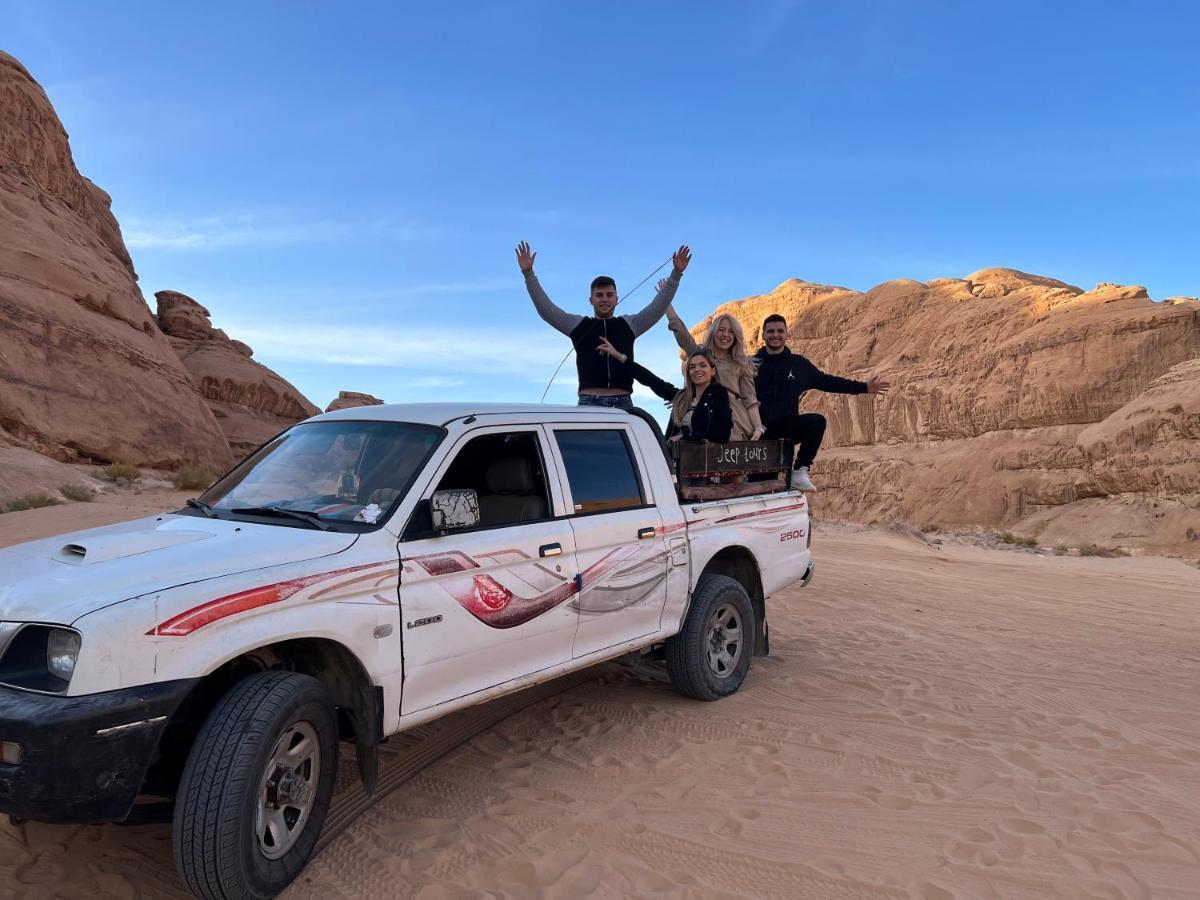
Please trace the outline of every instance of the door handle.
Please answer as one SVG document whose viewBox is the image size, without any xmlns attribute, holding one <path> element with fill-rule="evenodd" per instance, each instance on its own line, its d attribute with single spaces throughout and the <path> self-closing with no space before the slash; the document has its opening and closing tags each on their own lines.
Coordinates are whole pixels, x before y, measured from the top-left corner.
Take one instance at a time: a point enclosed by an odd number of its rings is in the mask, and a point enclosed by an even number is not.
<svg viewBox="0 0 1200 900">
<path fill-rule="evenodd" d="M 560 543 L 552 543 L 539 546 L 539 556 L 544 558 L 547 557 L 560 556 L 562 553 L 562 549 Z"/>
<path fill-rule="evenodd" d="M 657 533 L 657 529 L 654 527 L 644 527 L 637 530 L 637 538 L 640 540 L 650 539 L 655 537 Z"/>
</svg>

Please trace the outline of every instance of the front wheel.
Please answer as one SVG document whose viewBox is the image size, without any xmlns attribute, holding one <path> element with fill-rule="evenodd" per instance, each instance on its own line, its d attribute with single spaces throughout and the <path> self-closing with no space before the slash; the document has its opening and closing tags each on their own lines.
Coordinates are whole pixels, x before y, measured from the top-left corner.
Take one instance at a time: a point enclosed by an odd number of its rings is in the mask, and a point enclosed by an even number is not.
<svg viewBox="0 0 1200 900">
<path fill-rule="evenodd" d="M 666 642 L 665 650 L 668 675 L 674 687 L 687 696 L 703 700 L 715 700 L 735 692 L 741 685 L 749 669 L 754 649 L 755 632 L 753 608 L 745 588 L 733 578 L 717 575 L 704 575 L 698 583 L 682 630 Z"/>
<path fill-rule="evenodd" d="M 273 671 L 256 674 L 237 683 L 209 715 L 187 760 L 179 787 L 173 829 L 175 863 L 181 876 L 196 895 L 207 900 L 246 900 L 274 897 L 297 876 L 311 855 L 330 803 L 337 768 L 338 734 L 334 704 L 326 688 L 318 680 L 303 674 Z"/>
</svg>

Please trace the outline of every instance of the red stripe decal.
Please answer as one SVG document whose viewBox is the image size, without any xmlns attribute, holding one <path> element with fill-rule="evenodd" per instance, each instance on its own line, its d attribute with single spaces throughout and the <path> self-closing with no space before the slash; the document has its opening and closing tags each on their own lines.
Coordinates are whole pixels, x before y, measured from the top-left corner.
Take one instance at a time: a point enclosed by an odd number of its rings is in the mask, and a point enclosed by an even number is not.
<svg viewBox="0 0 1200 900">
<path fill-rule="evenodd" d="M 802 508 L 806 507 L 808 502 L 804 501 L 799 503 L 736 515 L 716 520 L 717 524 L 783 512 Z"/>
<path fill-rule="evenodd" d="M 223 618 L 263 606 L 283 601 L 309 586 L 344 574 L 378 566 L 384 564 L 376 562 L 280 582 L 242 591 L 204 603 L 171 618 L 148 631 L 146 635 L 171 636 L 186 636 L 206 625 Z"/>
</svg>

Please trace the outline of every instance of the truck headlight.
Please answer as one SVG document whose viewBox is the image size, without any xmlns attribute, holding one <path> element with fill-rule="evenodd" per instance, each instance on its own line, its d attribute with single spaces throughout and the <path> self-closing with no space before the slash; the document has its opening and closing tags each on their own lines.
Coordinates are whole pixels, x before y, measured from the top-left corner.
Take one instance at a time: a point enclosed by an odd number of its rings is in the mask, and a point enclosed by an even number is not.
<svg viewBox="0 0 1200 900">
<path fill-rule="evenodd" d="M 0 647 L 0 684 L 47 693 L 66 693 L 76 665 L 81 646 L 81 637 L 78 632 L 67 627 L 34 623 L 1 623 L 17 626 L 14 634 L 12 628 L 6 629 L 10 634 L 6 646 Z"/>
<path fill-rule="evenodd" d="M 46 655 L 47 667 L 50 673 L 66 682 L 70 682 L 78 656 L 81 644 L 80 635 L 76 632 L 65 629 L 56 628 L 49 631 L 47 638 Z"/>
</svg>

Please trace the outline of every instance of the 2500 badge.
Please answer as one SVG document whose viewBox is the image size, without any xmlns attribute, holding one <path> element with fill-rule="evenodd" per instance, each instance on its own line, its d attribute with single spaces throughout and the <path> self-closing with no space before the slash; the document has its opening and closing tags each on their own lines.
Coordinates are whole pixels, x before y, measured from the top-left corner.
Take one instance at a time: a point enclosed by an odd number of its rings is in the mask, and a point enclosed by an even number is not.
<svg viewBox="0 0 1200 900">
<path fill-rule="evenodd" d="M 782 533 L 780 538 L 781 542 L 789 541 L 804 538 L 806 534 L 805 530 L 801 529 L 799 530 L 795 530 Z"/>
</svg>

